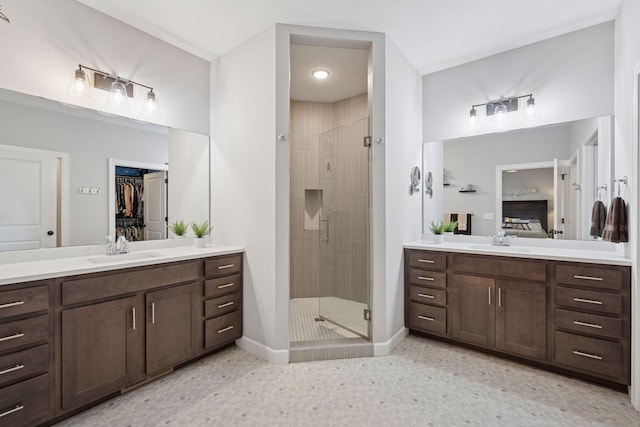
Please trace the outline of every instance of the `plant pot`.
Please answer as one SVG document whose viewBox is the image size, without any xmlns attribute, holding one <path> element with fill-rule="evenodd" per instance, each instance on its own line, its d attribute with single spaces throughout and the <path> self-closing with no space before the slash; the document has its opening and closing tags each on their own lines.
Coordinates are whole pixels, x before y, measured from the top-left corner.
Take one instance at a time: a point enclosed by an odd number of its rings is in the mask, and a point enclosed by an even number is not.
<svg viewBox="0 0 640 427">
<path fill-rule="evenodd" d="M 194 246 L 197 248 L 204 248 L 206 243 L 206 239 L 204 238 L 196 238 L 198 237 L 194 238 Z"/>
<path fill-rule="evenodd" d="M 443 242 L 444 236 L 441 234 L 434 234 L 432 238 L 433 243 L 435 244 L 439 244 Z"/>
</svg>

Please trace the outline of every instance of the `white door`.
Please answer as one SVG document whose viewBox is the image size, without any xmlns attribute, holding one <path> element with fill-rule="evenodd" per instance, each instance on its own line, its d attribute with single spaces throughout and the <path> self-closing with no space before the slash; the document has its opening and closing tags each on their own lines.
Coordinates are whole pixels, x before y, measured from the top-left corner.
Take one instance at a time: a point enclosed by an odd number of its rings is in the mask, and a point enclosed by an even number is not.
<svg viewBox="0 0 640 427">
<path fill-rule="evenodd" d="M 56 247 L 57 201 L 57 156 L 53 153 L 42 150 L 26 150 L 18 147 L 0 146 L 0 251 Z"/>
<path fill-rule="evenodd" d="M 143 195 L 144 209 L 144 225 L 145 223 L 144 236 L 145 240 L 162 240 L 167 238 L 167 227 L 166 218 L 167 214 L 166 193 L 166 171 L 150 173 L 144 175 L 144 191 Z"/>
</svg>

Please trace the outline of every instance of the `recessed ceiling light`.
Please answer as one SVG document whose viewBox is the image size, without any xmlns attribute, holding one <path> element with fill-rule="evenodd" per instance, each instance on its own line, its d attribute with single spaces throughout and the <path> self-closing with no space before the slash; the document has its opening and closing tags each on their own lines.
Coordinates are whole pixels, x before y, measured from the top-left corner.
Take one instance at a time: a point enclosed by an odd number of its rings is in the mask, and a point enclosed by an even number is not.
<svg viewBox="0 0 640 427">
<path fill-rule="evenodd" d="M 312 72 L 312 76 L 315 78 L 320 80 L 325 79 L 328 77 L 329 77 L 330 73 L 328 70 L 322 69 L 317 69 Z"/>
</svg>

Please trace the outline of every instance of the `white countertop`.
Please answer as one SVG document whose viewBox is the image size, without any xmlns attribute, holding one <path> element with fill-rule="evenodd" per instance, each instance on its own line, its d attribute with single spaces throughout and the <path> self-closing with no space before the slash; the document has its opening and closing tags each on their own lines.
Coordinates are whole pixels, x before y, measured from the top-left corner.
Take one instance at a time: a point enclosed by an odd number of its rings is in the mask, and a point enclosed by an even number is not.
<svg viewBox="0 0 640 427">
<path fill-rule="evenodd" d="M 626 266 L 632 266 L 631 259 L 615 251 L 609 250 L 601 250 L 570 248 L 547 246 L 527 246 L 519 243 L 508 246 L 493 246 L 483 241 L 471 241 L 465 242 L 459 241 L 445 242 L 437 244 L 427 240 L 404 243 L 404 248 L 451 252 L 456 252 L 509 257 L 563 261 L 604 264 Z"/>
<path fill-rule="evenodd" d="M 195 248 L 193 245 L 150 249 L 146 250 L 134 251 L 128 254 L 108 256 L 101 254 L 94 254 L 86 256 L 80 256 L 66 257 L 0 264 L 0 286 L 5 285 L 61 277 L 114 270 L 178 261 L 244 252 L 243 248 L 233 246 L 215 245 L 210 244 L 203 248 Z"/>
</svg>

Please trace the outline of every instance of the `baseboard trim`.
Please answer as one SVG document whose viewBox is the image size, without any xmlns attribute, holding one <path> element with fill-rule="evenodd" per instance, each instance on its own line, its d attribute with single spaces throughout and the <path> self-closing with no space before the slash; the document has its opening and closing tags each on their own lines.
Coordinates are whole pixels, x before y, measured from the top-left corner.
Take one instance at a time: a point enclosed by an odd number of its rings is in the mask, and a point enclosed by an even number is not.
<svg viewBox="0 0 640 427">
<path fill-rule="evenodd" d="M 271 363 L 278 364 L 285 364 L 289 363 L 289 349 L 279 350 L 273 349 L 263 344 L 244 336 L 237 340 L 236 341 L 236 345 L 241 348 Z"/>
<path fill-rule="evenodd" d="M 390 339 L 385 342 L 379 343 L 374 343 L 374 357 L 384 356 L 388 356 L 393 350 L 409 333 L 409 328 L 403 327 L 399 330 L 393 335 Z"/>
</svg>

